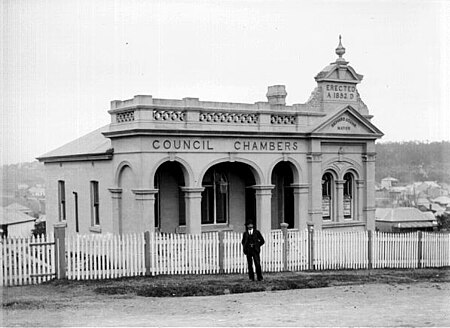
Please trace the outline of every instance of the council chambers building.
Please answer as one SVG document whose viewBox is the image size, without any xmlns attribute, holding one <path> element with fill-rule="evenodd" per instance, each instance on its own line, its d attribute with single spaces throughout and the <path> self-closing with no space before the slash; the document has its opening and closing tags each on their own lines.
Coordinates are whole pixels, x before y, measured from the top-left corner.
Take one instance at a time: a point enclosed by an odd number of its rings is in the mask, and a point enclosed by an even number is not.
<svg viewBox="0 0 450 328">
<path fill-rule="evenodd" d="M 252 221 L 263 233 L 279 228 L 282 223 L 288 224 L 288 228 L 304 229 L 311 225 L 315 229 L 340 230 L 373 230 L 375 222 L 375 142 L 383 133 L 372 124 L 368 108 L 361 99 L 357 87 L 363 77 L 354 70 L 343 57 L 345 50 L 340 41 L 336 51 L 338 58 L 315 76 L 317 85 L 306 103 L 287 105 L 285 85 L 268 86 L 267 100 L 252 104 L 202 101 L 197 98 L 184 98 L 180 100 L 154 98 L 149 95 L 140 95 L 128 100 L 113 100 L 109 111 L 111 123 L 38 158 L 45 163 L 47 178 L 47 224 L 66 224 L 70 233 L 123 233 L 147 231 L 196 234 L 203 232 L 225 230 L 244 231 L 246 222 Z"/>
</svg>

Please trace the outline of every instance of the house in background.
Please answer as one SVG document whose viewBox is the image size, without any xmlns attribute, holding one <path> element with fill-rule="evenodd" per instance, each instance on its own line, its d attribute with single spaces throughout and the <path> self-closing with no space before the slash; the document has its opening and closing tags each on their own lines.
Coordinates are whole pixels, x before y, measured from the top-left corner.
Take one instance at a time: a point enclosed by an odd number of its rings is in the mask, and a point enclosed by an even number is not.
<svg viewBox="0 0 450 328">
<path fill-rule="evenodd" d="M 32 235 L 32 232 L 35 227 L 35 218 L 28 215 L 20 211 L 3 207 L 2 206 L 0 213 L 0 221 L 1 237 L 28 237 Z"/>
<path fill-rule="evenodd" d="M 386 232 L 407 232 L 420 230 L 423 231 L 432 231 L 437 230 L 438 225 L 437 220 L 432 212 L 421 212 L 419 209 L 411 207 L 398 207 L 396 208 L 377 208 L 375 214 L 375 225 L 377 231 Z"/>
<path fill-rule="evenodd" d="M 14 211 L 17 211 L 25 214 L 31 216 L 33 212 L 33 210 L 25 206 L 15 202 L 7 206 L 6 205 L 6 209 Z"/>
<path fill-rule="evenodd" d="M 390 189 L 392 187 L 396 186 L 399 180 L 395 178 L 391 177 L 387 177 L 381 180 L 381 187 L 386 189 Z"/>
</svg>

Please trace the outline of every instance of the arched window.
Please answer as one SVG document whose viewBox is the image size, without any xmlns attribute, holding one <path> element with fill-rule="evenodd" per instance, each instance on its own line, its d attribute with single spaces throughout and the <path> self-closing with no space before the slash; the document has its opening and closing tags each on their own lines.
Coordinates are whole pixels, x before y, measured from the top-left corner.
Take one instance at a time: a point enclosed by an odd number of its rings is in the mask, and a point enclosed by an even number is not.
<svg viewBox="0 0 450 328">
<path fill-rule="evenodd" d="M 352 174 L 347 172 L 344 176 L 344 191 L 343 189 L 344 197 L 344 218 L 347 219 L 351 219 L 353 218 L 354 208 L 354 178 Z"/>
<path fill-rule="evenodd" d="M 322 214 L 323 220 L 332 220 L 333 212 L 333 176 L 329 173 L 325 173 L 322 177 Z"/>
</svg>

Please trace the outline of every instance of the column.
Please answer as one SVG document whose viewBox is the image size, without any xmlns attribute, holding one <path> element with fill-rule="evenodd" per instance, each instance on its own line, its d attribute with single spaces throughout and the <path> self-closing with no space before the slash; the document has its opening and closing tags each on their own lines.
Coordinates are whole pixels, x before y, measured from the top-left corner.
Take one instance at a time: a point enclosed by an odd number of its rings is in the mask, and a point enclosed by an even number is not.
<svg viewBox="0 0 450 328">
<path fill-rule="evenodd" d="M 263 233 L 267 233 L 271 231 L 271 204 L 272 190 L 276 186 L 272 185 L 255 185 L 251 187 L 255 190 L 256 208 L 256 223 L 257 229 Z"/>
<path fill-rule="evenodd" d="M 108 188 L 111 194 L 112 202 L 112 232 L 116 234 L 122 234 L 122 229 L 121 210 L 122 188 Z"/>
<path fill-rule="evenodd" d="M 155 232 L 155 196 L 158 192 L 158 189 L 135 189 L 131 191 L 135 194 L 135 199 L 137 203 L 137 212 L 136 214 L 140 217 L 143 224 L 144 231 Z"/>
<path fill-rule="evenodd" d="M 336 188 L 336 204 L 333 210 L 335 209 L 336 217 L 335 222 L 343 222 L 344 220 L 344 196 L 343 192 L 345 180 L 335 180 Z"/>
<path fill-rule="evenodd" d="M 366 195 L 365 200 L 365 206 L 362 210 L 365 212 L 366 224 L 366 230 L 375 230 L 375 163 L 376 155 L 373 151 L 373 153 L 368 153 L 363 156 L 363 161 L 365 165 L 366 171 L 365 169 L 366 177 L 366 186 L 365 191 Z"/>
<path fill-rule="evenodd" d="M 322 230 L 322 164 L 322 153 L 311 153 L 307 155 L 307 158 L 309 165 L 310 193 L 309 191 L 310 201 L 309 214 L 314 227 L 314 229 Z"/>
<path fill-rule="evenodd" d="M 309 220 L 308 212 L 309 184 L 290 184 L 293 189 L 294 199 L 294 228 L 301 230 L 307 229 L 307 224 Z"/>
<path fill-rule="evenodd" d="M 356 197 L 356 220 L 361 221 L 363 220 L 364 197 L 364 191 L 365 181 L 363 180 L 356 180 L 357 192 Z"/>
<path fill-rule="evenodd" d="M 201 207 L 202 193 L 205 189 L 202 187 L 181 187 L 181 189 L 184 193 L 186 210 L 186 234 L 201 234 Z"/>
</svg>

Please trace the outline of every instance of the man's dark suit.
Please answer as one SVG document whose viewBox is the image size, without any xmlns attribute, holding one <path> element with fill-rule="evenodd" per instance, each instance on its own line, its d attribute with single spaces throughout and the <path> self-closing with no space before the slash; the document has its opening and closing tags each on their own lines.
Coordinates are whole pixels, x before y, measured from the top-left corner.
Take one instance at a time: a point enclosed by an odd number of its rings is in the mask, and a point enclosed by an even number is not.
<svg viewBox="0 0 450 328">
<path fill-rule="evenodd" d="M 260 248 L 265 242 L 263 237 L 259 231 L 253 228 L 252 234 L 249 234 L 249 231 L 244 232 L 242 240 L 243 250 L 247 257 L 248 268 L 248 272 L 250 280 L 254 280 L 253 261 L 255 264 L 255 268 L 258 281 L 263 279 L 261 270 L 260 259 Z"/>
</svg>

